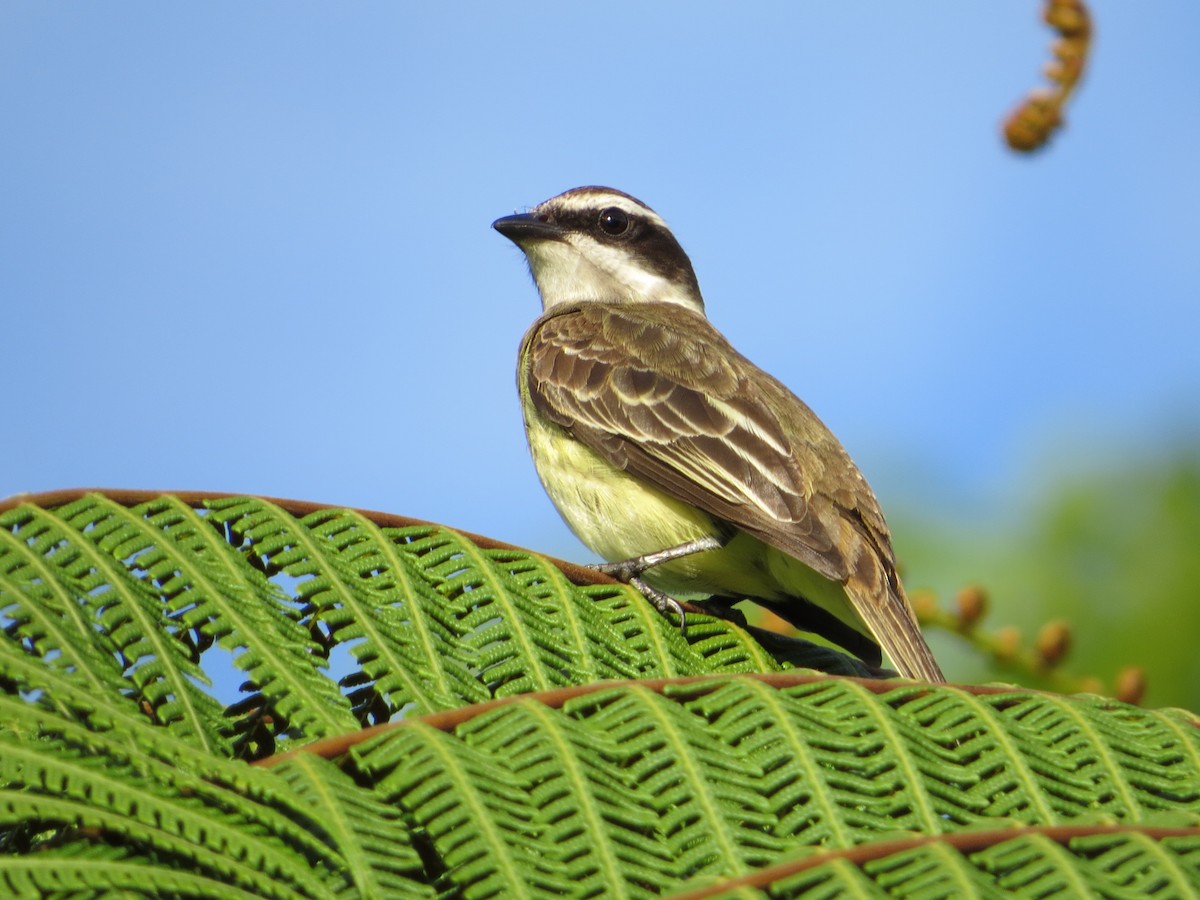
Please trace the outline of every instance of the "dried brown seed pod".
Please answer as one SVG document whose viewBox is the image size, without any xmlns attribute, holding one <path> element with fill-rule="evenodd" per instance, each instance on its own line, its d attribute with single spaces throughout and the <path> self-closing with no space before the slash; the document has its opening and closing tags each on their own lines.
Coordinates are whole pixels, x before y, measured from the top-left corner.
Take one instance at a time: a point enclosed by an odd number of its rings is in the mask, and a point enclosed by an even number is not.
<svg viewBox="0 0 1200 900">
<path fill-rule="evenodd" d="M 1023 152 L 1030 152 L 1043 146 L 1052 134 L 1063 122 L 1063 107 L 1081 78 L 1090 48 L 1092 35 L 1091 15 L 1081 0 L 1048 0 L 1042 17 L 1059 35 L 1052 47 L 1054 59 L 1045 67 L 1045 74 L 1053 84 L 1052 90 L 1035 89 L 1004 123 L 1005 138 L 1011 148 Z"/>
</svg>

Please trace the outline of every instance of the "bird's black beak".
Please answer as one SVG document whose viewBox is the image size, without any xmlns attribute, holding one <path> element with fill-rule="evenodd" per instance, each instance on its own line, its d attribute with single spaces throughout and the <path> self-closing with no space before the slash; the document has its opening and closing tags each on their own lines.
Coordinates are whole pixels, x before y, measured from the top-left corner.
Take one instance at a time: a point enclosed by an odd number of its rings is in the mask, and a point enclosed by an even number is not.
<svg viewBox="0 0 1200 900">
<path fill-rule="evenodd" d="M 492 227 L 501 234 L 518 244 L 527 241 L 555 239 L 561 235 L 563 230 L 560 226 L 538 215 L 531 213 L 506 216 L 498 219 L 492 223 Z"/>
</svg>

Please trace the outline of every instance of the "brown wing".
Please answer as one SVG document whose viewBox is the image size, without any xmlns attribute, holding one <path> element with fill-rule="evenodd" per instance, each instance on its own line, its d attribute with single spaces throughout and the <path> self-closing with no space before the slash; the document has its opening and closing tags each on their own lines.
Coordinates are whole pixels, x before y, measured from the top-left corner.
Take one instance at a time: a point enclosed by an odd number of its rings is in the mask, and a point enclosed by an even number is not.
<svg viewBox="0 0 1200 900">
<path fill-rule="evenodd" d="M 794 556 L 828 578 L 844 582 L 859 565 L 862 546 L 847 549 L 845 529 L 851 523 L 890 570 L 894 562 L 883 519 L 874 496 L 840 444 L 802 401 L 735 351 L 703 316 L 678 306 L 588 303 L 547 313 L 528 331 L 523 349 L 528 365 L 528 390 L 539 411 L 619 467 Z"/>
</svg>

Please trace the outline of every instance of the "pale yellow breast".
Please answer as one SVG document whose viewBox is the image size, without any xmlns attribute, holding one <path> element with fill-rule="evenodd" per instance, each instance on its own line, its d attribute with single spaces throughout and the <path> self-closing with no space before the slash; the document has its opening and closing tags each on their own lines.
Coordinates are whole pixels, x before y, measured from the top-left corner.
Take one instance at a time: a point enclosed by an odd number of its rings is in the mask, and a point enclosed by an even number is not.
<svg viewBox="0 0 1200 900">
<path fill-rule="evenodd" d="M 614 467 L 585 445 L 572 438 L 555 425 L 527 415 L 526 429 L 532 456 L 542 484 L 565 521 L 582 542 L 608 562 L 638 557 L 720 532 L 719 524 L 705 512 L 671 497 Z M 691 555 L 654 568 L 644 575 L 650 583 L 669 593 L 756 597 L 779 600 L 799 596 L 821 606 L 866 635 L 866 625 L 847 601 L 843 586 L 819 575 L 803 563 L 743 532 L 738 532 L 722 549 Z"/>
<path fill-rule="evenodd" d="M 670 497 L 614 467 L 585 445 L 571 438 L 557 426 L 534 419 L 525 424 L 535 466 L 545 490 L 569 526 L 585 545 L 609 561 L 632 558 L 716 533 L 715 523 L 706 513 Z"/>
</svg>

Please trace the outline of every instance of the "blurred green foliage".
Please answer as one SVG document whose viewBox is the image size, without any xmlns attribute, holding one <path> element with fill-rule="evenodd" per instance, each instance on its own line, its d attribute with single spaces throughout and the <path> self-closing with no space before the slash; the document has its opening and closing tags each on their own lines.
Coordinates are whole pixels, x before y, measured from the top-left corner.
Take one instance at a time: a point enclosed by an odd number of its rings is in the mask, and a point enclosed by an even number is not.
<svg viewBox="0 0 1200 900">
<path fill-rule="evenodd" d="M 1090 464 L 1031 480 L 1040 486 L 1036 493 L 1012 491 L 1018 510 L 991 521 L 935 523 L 927 513 L 894 516 L 893 523 L 909 589 L 933 588 L 942 607 L 952 606 L 956 591 L 969 583 L 982 586 L 990 596 L 989 611 L 980 628 L 992 632 L 1010 624 L 1019 627 L 1024 647 L 1030 645 L 1040 627 L 1054 618 L 1069 622 L 1072 647 L 1059 669 L 1074 676 L 1098 676 L 1109 693 L 1118 672 L 1129 664 L 1143 667 L 1147 679 L 1146 706 L 1178 706 L 1200 712 L 1200 477 L 1200 445 L 1193 443 L 1161 458 Z M 1042 687 L 1039 678 L 995 664 L 960 637 L 934 632 L 929 638 L 951 681 L 1001 680 Z"/>
</svg>

